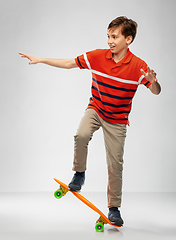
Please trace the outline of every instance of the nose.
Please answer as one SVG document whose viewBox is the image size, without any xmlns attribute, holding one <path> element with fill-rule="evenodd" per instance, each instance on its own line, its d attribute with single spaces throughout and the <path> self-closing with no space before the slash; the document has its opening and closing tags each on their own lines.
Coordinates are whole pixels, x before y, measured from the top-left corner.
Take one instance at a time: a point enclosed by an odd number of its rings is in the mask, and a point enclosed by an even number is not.
<svg viewBox="0 0 176 240">
<path fill-rule="evenodd" d="M 112 44 L 113 42 L 111 37 L 108 37 L 108 45 Z"/>
</svg>

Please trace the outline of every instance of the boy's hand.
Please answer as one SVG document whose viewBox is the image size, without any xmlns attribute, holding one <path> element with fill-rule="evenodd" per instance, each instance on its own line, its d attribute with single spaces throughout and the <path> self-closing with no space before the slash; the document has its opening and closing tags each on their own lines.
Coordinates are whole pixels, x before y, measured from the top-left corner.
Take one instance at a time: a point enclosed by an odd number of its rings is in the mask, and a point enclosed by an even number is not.
<svg viewBox="0 0 176 240">
<path fill-rule="evenodd" d="M 147 73 L 142 69 L 140 70 L 141 72 L 148 81 L 152 83 L 157 82 L 156 75 L 157 74 L 153 71 L 155 70 L 153 70 L 148 67 L 147 68 L 148 72 Z"/>
<path fill-rule="evenodd" d="M 21 55 L 21 57 L 26 58 L 30 60 L 29 64 L 35 64 L 40 63 L 41 58 L 36 57 L 23 53 L 19 52 L 19 55 Z"/>
<path fill-rule="evenodd" d="M 156 75 L 157 74 L 153 71 L 155 70 L 153 70 L 148 67 L 147 68 L 148 72 L 147 73 L 142 69 L 140 70 L 141 72 L 148 81 L 151 82 L 151 86 L 150 84 L 149 88 L 153 94 L 154 94 L 158 95 L 161 91 L 161 87 L 157 80 Z"/>
<path fill-rule="evenodd" d="M 30 60 L 29 64 L 34 64 L 41 63 L 56 67 L 61 68 L 71 69 L 72 68 L 77 68 L 78 66 L 76 62 L 75 63 L 75 59 L 54 59 L 42 58 L 36 57 L 23 53 L 19 52 L 19 55 L 21 55 L 21 57 L 26 58 Z"/>
</svg>

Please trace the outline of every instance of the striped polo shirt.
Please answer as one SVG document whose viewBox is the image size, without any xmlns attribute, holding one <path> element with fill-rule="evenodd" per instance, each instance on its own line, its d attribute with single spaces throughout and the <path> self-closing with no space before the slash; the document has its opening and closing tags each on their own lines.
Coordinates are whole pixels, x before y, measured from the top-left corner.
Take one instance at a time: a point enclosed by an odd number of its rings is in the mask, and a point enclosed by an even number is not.
<svg viewBox="0 0 176 240">
<path fill-rule="evenodd" d="M 126 55 L 122 60 L 117 63 L 113 60 L 112 55 L 110 49 L 97 49 L 78 56 L 75 60 L 79 68 L 84 69 L 89 69 L 92 74 L 92 86 L 91 91 L 92 95 L 89 102 L 88 108 L 92 108 L 98 113 L 100 117 L 107 121 L 111 123 L 118 124 L 129 124 L 128 117 L 132 107 L 132 101 L 137 89 L 140 84 L 144 84 L 148 88 L 151 83 L 145 79 L 140 70 L 141 68 L 147 73 L 147 65 L 144 61 L 137 57 L 128 49 L 128 53 Z"/>
</svg>

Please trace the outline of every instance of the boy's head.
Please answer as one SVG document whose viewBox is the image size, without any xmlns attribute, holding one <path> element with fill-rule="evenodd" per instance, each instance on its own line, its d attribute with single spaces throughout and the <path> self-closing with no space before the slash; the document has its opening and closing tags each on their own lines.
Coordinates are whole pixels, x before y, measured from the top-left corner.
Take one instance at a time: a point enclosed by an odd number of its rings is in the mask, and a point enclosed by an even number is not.
<svg viewBox="0 0 176 240">
<path fill-rule="evenodd" d="M 137 30 L 137 26 L 138 26 L 136 22 L 132 20 L 127 18 L 128 17 L 120 16 L 122 17 L 118 17 L 111 22 L 108 26 L 108 30 L 114 30 L 116 28 L 120 27 L 121 29 L 121 33 L 126 39 L 128 36 L 132 36 L 132 40 L 131 43 L 133 42 L 136 35 Z"/>
</svg>

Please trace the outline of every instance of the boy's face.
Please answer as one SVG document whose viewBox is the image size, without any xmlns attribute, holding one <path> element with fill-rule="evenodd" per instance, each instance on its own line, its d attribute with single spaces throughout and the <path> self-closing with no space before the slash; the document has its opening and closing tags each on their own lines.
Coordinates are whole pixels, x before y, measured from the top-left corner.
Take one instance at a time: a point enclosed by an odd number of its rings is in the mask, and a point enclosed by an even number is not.
<svg viewBox="0 0 176 240">
<path fill-rule="evenodd" d="M 116 27 L 118 28 L 108 29 L 107 35 L 108 37 L 108 44 L 112 53 L 114 54 L 118 54 L 120 52 L 125 49 L 128 49 L 128 45 L 129 45 L 132 39 L 132 36 L 128 36 L 126 39 L 121 33 L 121 27 Z"/>
</svg>

